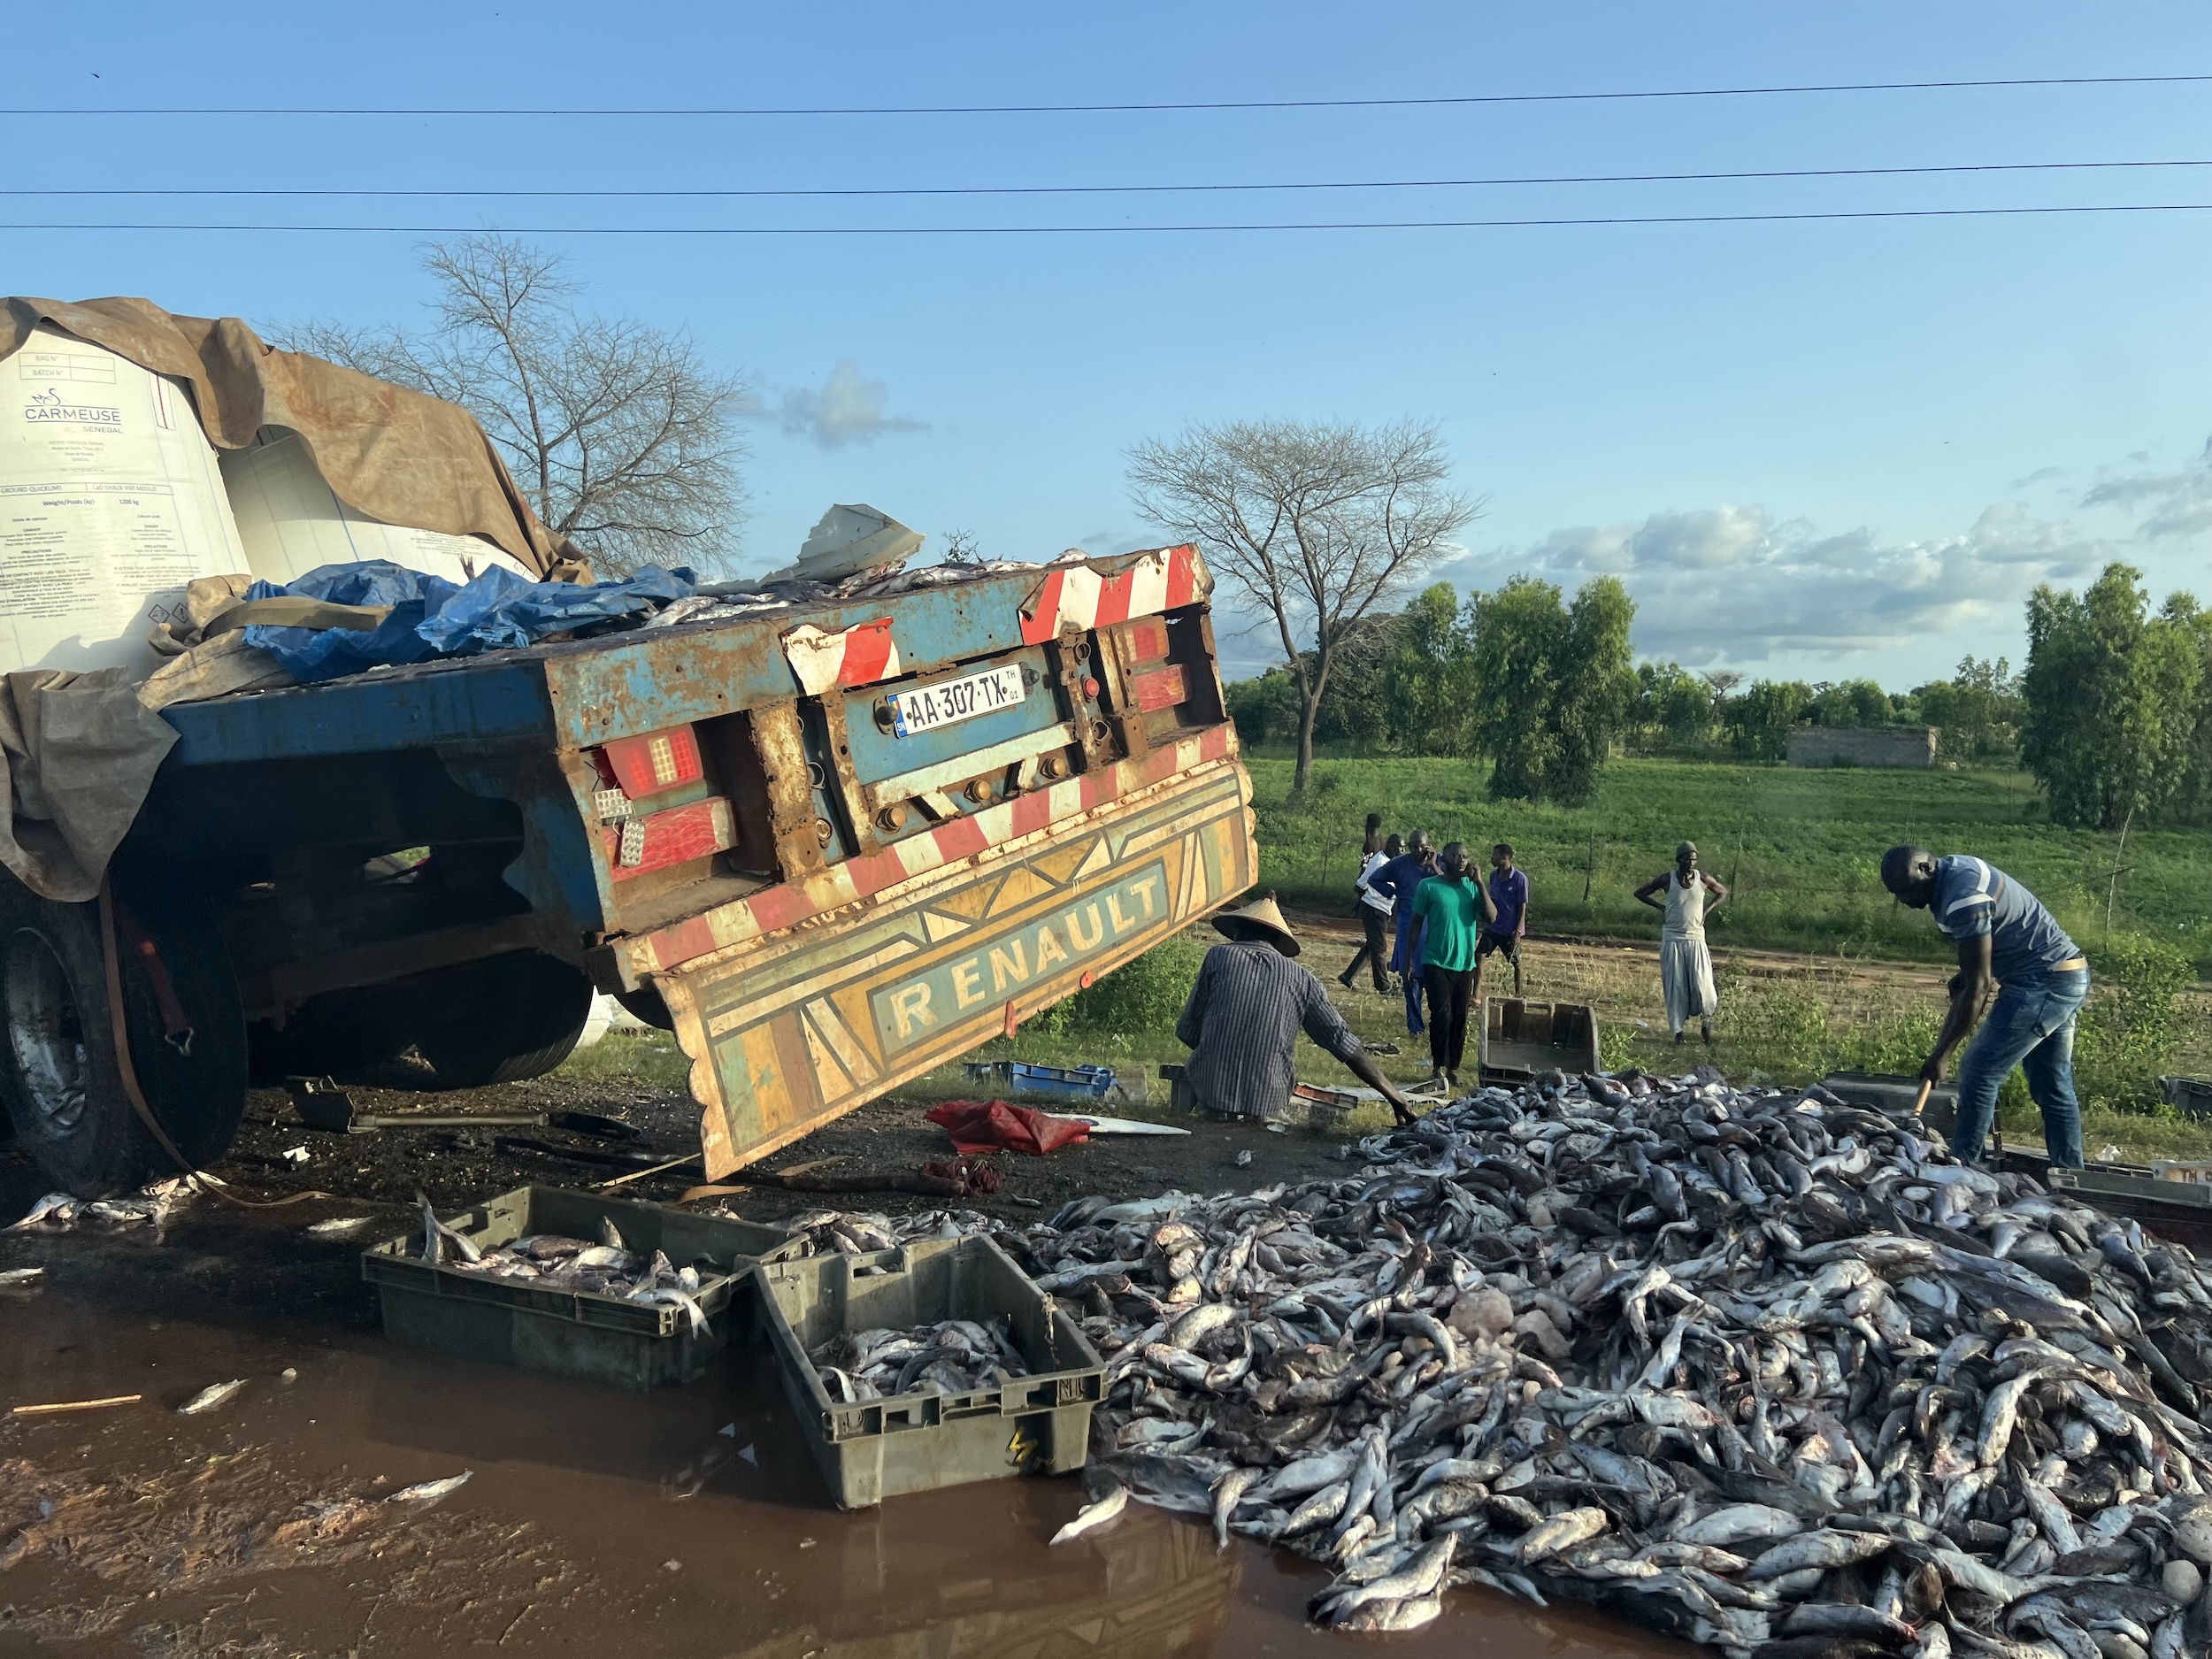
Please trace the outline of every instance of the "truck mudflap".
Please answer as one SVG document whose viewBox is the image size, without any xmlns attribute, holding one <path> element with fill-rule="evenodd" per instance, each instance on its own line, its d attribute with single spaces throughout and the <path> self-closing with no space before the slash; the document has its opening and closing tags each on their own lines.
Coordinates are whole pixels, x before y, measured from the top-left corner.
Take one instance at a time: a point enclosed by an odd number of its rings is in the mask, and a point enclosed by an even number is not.
<svg viewBox="0 0 2212 1659">
<path fill-rule="evenodd" d="M 655 976 L 691 1067 L 691 1091 L 703 1108 L 701 1141 L 710 1179 L 769 1154 L 842 1113 L 1003 1033 L 1215 910 L 1252 885 L 1257 869 L 1248 779 L 1225 741 L 1222 752 L 1143 787 L 778 930 L 666 967 Z"/>
</svg>

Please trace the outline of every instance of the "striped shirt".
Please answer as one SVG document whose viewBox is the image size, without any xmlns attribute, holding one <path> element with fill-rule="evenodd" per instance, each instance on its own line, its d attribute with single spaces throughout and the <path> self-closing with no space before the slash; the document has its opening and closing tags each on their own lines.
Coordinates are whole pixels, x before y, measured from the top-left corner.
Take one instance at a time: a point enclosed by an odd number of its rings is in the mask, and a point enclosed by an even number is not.
<svg viewBox="0 0 2212 1659">
<path fill-rule="evenodd" d="M 1953 855 L 1937 859 L 1934 897 L 1931 907 L 1939 930 L 1953 944 L 1987 934 L 1992 940 L 1992 969 L 2000 985 L 2015 985 L 2083 954 L 2036 896 L 2016 880 L 1977 856 Z"/>
<path fill-rule="evenodd" d="M 1318 1046 L 1345 1062 L 1364 1051 L 1312 973 L 1265 943 L 1231 941 L 1209 949 L 1177 1029 L 1177 1037 L 1193 1050 L 1184 1075 L 1202 1102 L 1214 1111 L 1269 1119 L 1282 1115 L 1296 1081 L 1292 1053 L 1301 1028 Z"/>
</svg>

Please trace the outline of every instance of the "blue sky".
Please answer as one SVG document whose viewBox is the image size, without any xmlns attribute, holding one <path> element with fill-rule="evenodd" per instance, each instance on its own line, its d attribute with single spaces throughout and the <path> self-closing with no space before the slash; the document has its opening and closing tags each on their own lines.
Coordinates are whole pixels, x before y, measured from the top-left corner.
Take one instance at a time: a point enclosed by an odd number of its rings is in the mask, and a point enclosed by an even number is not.
<svg viewBox="0 0 2212 1659">
<path fill-rule="evenodd" d="M 831 501 L 868 501 L 929 532 L 964 527 L 995 557 L 1147 545 L 1121 482 L 1125 446 L 1190 420 L 1269 416 L 1440 421 L 1464 487 L 1489 502 L 1448 575 L 1478 588 L 1527 569 L 1571 583 L 1614 569 L 1640 600 L 1639 646 L 1704 665 L 1911 685 L 1970 653 L 2021 656 L 2020 601 L 2037 580 L 2076 581 L 2114 556 L 2212 596 L 2202 558 L 2212 518 L 2212 326 L 2205 300 L 2212 212 L 2061 217 L 1346 232 L 988 236 L 534 235 L 570 257 L 595 306 L 689 329 L 710 360 L 754 380 L 748 564 L 781 564 Z M 141 4 L 126 0 L 81 18 L 33 12 L 12 25 L 10 108 L 288 105 L 624 107 L 1007 104 L 1426 96 L 1854 81 L 2212 73 L 2212 12 L 2200 5 L 1519 6 L 767 6 Z M 2212 84 L 1963 90 L 1371 110 L 845 119 L 4 117 L 19 188 L 675 189 L 1291 182 L 2080 161 L 2212 161 Z M 1100 225 L 1341 219 L 1578 217 L 2212 200 L 2212 167 L 2055 173 L 1189 196 L 729 202 L 13 198 L 0 219 L 488 227 Z M 137 293 L 181 312 L 373 324 L 419 316 L 419 235 L 5 229 L 6 286 L 60 299 Z"/>
</svg>

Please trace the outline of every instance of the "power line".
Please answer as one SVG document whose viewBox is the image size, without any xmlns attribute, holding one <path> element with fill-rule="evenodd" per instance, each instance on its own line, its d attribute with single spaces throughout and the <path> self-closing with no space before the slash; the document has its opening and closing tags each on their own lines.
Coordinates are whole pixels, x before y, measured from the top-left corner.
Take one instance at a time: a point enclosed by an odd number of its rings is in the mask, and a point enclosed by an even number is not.
<svg viewBox="0 0 2212 1659">
<path fill-rule="evenodd" d="M 2212 74 L 2159 74 L 2155 75 L 2034 77 L 1399 97 L 1102 103 L 1098 104 L 917 106 L 751 106 L 641 108 L 572 108 L 465 106 L 26 107 L 0 109 L 0 117 L 234 117 L 628 119 L 804 118 L 1100 114 L 1424 108 L 1885 92 L 2199 84 L 2212 81 Z"/>
<path fill-rule="evenodd" d="M 1087 185 L 710 188 L 0 188 L 0 198 L 559 199 L 597 200 L 895 198 L 1356 191 L 1536 186 L 1767 180 L 2195 168 L 2212 166 L 2212 158 L 1939 165 L 1643 173 L 1540 175 L 1363 180 Z"/>
<path fill-rule="evenodd" d="M 1758 212 L 1750 213 L 1189 224 L 1004 226 L 689 227 L 271 224 L 105 222 L 0 223 L 5 231 L 186 232 L 237 234 L 470 234 L 490 230 L 514 235 L 777 237 L 1106 235 L 1612 227 L 1919 219 L 2212 211 L 2212 202 Z"/>
</svg>

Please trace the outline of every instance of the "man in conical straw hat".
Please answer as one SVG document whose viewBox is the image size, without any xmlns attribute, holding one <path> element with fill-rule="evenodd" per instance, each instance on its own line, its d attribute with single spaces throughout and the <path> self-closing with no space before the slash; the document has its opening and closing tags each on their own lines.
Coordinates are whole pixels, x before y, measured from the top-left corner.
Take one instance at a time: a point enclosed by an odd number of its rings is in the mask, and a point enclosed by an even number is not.
<svg viewBox="0 0 2212 1659">
<path fill-rule="evenodd" d="M 1294 961 L 1301 948 L 1271 894 L 1215 918 L 1214 926 L 1230 941 L 1209 949 L 1178 1027 L 1178 1037 L 1193 1049 L 1185 1077 L 1204 1106 L 1221 1113 L 1269 1119 L 1282 1116 L 1296 1081 L 1293 1051 L 1300 1030 L 1383 1095 L 1402 1124 L 1414 1121 L 1410 1109 L 1329 1001 L 1317 978 Z"/>
</svg>

